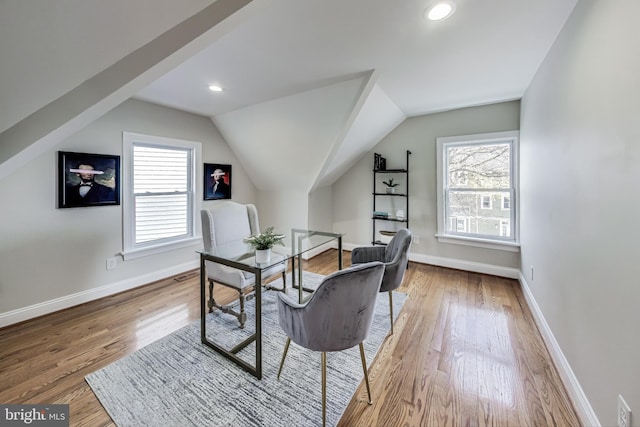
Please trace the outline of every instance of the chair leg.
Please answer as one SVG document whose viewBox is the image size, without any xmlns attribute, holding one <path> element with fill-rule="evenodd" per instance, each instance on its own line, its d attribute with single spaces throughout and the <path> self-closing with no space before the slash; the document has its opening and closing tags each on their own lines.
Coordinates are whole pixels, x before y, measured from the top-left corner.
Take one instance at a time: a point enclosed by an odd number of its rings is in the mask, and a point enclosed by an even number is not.
<svg viewBox="0 0 640 427">
<path fill-rule="evenodd" d="M 245 311 L 245 302 L 251 299 L 252 295 L 251 294 L 247 295 L 246 291 L 238 290 L 240 306 L 240 312 L 235 311 L 232 307 L 232 305 L 221 305 L 216 302 L 214 298 L 213 287 L 214 289 L 214 280 L 209 278 L 209 298 L 208 303 L 209 313 L 213 312 L 213 309 L 216 308 L 222 312 L 226 314 L 230 314 L 237 318 L 240 324 L 240 328 L 244 328 L 247 319 L 247 315 Z"/>
<path fill-rule="evenodd" d="M 285 347 L 280 365 L 277 377 L 278 381 L 283 368 L 283 367 L 285 360 L 289 347 L 291 340 L 292 339 L 288 338 L 287 339 L 285 346 Z"/>
<path fill-rule="evenodd" d="M 217 305 L 214 299 L 213 294 L 214 281 L 211 279 L 209 279 L 209 298 L 208 303 L 209 313 L 213 312 L 213 307 Z"/>
<path fill-rule="evenodd" d="M 368 396 L 369 400 L 368 403 L 370 406 L 373 402 L 371 396 L 370 386 L 367 367 L 366 360 L 363 343 L 361 342 L 359 345 L 362 364 L 365 380 Z"/>
<path fill-rule="evenodd" d="M 283 293 L 286 293 L 286 270 L 282 272 L 283 287 L 282 290 Z"/>
<path fill-rule="evenodd" d="M 243 291 L 239 291 L 240 312 L 238 318 L 238 319 L 240 323 L 240 329 L 244 329 L 247 316 L 245 312 L 245 294 Z"/>
<path fill-rule="evenodd" d="M 392 291 L 389 291 L 389 302 L 390 314 L 391 330 L 390 335 L 393 335 L 394 331 L 393 324 L 393 302 Z"/>
<path fill-rule="evenodd" d="M 327 426 L 326 425 L 326 352 L 321 352 L 322 375 L 322 423 L 323 427 Z"/>
</svg>

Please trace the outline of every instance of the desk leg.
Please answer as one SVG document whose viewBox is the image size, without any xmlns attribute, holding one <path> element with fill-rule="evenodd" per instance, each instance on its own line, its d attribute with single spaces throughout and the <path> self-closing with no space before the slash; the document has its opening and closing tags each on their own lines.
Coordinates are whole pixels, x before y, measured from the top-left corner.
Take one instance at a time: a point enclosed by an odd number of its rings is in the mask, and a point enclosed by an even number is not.
<svg viewBox="0 0 640 427">
<path fill-rule="evenodd" d="M 298 257 L 298 275 L 299 297 L 299 303 L 302 303 L 303 299 L 303 281 L 302 277 L 303 269 L 303 262 L 301 250 L 302 246 L 302 241 L 303 237 L 302 236 L 298 238 L 298 248 L 299 252 Z"/>
<path fill-rule="evenodd" d="M 262 379 L 262 308 L 262 287 L 261 272 L 259 271 L 255 273 L 255 297 L 256 301 L 255 305 L 256 315 L 256 323 L 255 327 L 256 333 L 256 371 L 255 375 L 258 379 Z"/>
<path fill-rule="evenodd" d="M 201 342 L 204 343 L 206 342 L 206 316 L 207 312 L 206 307 L 206 279 L 205 260 L 203 255 L 200 255 L 200 294 L 201 316 Z"/>
<path fill-rule="evenodd" d="M 343 251 L 342 240 L 342 236 L 341 234 L 338 238 L 338 269 L 341 270 L 343 269 Z"/>
</svg>

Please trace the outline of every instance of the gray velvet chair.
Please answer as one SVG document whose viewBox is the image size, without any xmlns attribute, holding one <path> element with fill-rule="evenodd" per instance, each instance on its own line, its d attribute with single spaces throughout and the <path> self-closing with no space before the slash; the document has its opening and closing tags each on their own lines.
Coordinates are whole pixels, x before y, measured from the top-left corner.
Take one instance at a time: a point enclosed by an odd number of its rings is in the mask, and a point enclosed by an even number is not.
<svg viewBox="0 0 640 427">
<path fill-rule="evenodd" d="M 278 373 L 279 380 L 291 340 L 304 348 L 321 352 L 322 374 L 322 418 L 324 427 L 326 419 L 326 352 L 340 351 L 359 345 L 362 365 L 370 404 L 372 403 L 363 342 L 367 337 L 373 317 L 375 306 L 385 267 L 380 261 L 351 267 L 326 276 L 306 303 L 300 305 L 285 294 L 278 294 L 278 309 L 279 323 L 288 337 Z"/>
<path fill-rule="evenodd" d="M 260 232 L 257 210 L 253 204 L 241 204 L 230 201 L 217 203 L 210 209 L 201 210 L 203 240 L 205 252 L 214 252 L 217 246 L 227 243 L 237 241 Z M 240 327 L 243 328 L 247 317 L 245 310 L 245 301 L 249 300 L 253 295 L 255 283 L 255 275 L 247 272 L 208 261 L 206 261 L 205 265 L 209 286 L 209 298 L 208 302 L 209 312 L 213 311 L 214 306 L 223 312 L 235 316 L 240 321 Z M 239 295 L 240 311 L 234 310 L 233 304 L 225 305 L 218 304 L 215 300 L 213 291 L 215 282 L 236 290 Z M 286 290 L 286 262 L 283 256 L 283 262 L 272 266 L 261 275 L 263 280 L 281 272 L 283 281 L 283 290 Z M 242 255 L 247 247 L 238 244 L 238 255 Z"/>
<path fill-rule="evenodd" d="M 393 309 L 392 292 L 400 286 L 404 277 L 408 261 L 408 253 L 410 248 L 412 237 L 411 231 L 405 228 L 398 231 L 386 246 L 358 247 L 352 250 L 351 256 L 352 264 L 357 264 L 375 261 L 385 262 L 385 270 L 380 292 L 389 292 L 389 301 L 391 325 L 391 334 L 393 334 Z"/>
</svg>

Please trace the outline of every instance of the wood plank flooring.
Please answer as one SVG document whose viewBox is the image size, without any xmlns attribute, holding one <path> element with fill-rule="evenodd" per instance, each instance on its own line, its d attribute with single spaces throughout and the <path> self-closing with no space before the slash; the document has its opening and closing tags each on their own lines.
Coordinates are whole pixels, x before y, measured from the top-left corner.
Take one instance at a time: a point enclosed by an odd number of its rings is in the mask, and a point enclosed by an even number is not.
<svg viewBox="0 0 640 427">
<path fill-rule="evenodd" d="M 343 415 L 339 426 L 581 426 L 527 307 L 518 283 L 513 280 L 414 263 L 410 263 L 401 291 L 410 295 L 394 327 L 395 333 L 388 337 L 375 360 L 371 361 L 370 376 L 374 405 L 368 405 L 364 385 L 360 386 Z M 5 328 L 0 330 L 0 403 L 69 403 L 72 426 L 105 426 L 114 425 L 83 378 L 87 375 L 199 318 L 199 279 L 195 271 L 176 280 L 172 278 Z M 327 274 L 337 269 L 336 252 L 332 249 L 305 263 L 306 270 Z M 345 266 L 349 264 L 349 253 L 345 251 Z M 232 296 L 223 289 L 220 298 Z"/>
</svg>

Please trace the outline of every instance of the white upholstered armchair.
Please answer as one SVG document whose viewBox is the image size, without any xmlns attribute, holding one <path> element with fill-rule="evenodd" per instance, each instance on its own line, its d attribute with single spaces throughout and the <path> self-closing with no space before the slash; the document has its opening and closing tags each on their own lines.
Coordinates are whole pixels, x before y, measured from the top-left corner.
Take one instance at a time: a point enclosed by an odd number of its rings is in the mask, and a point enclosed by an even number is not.
<svg viewBox="0 0 640 427">
<path fill-rule="evenodd" d="M 230 201 L 217 203 L 210 209 L 201 209 L 202 228 L 204 248 L 208 252 L 214 252 L 216 246 L 231 242 L 238 241 L 260 232 L 257 210 L 253 204 L 241 204 Z M 251 273 L 215 263 L 206 260 L 205 266 L 209 284 L 209 297 L 208 304 L 210 313 L 214 307 L 225 313 L 233 315 L 239 320 L 241 329 L 243 328 L 247 317 L 245 311 L 245 301 L 252 297 L 255 284 L 255 276 Z M 236 311 L 232 304 L 226 305 L 218 304 L 215 300 L 213 291 L 215 282 L 236 290 L 239 295 L 240 310 Z M 267 279 L 278 273 L 282 273 L 283 285 L 286 290 L 286 262 L 284 261 L 271 267 L 262 274 L 262 279 Z"/>
</svg>

